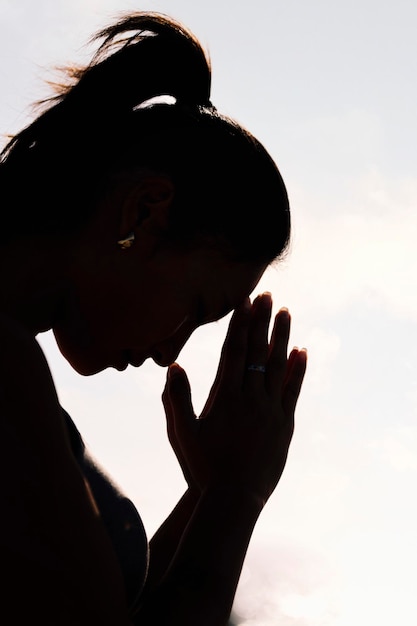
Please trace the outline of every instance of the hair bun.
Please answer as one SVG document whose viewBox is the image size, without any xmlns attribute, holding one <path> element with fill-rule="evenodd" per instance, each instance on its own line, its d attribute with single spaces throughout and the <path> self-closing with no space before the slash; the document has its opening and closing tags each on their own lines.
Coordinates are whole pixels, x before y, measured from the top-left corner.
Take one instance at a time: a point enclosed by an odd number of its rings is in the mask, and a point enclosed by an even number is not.
<svg viewBox="0 0 417 626">
<path fill-rule="evenodd" d="M 139 12 L 121 19 L 117 22 L 97 32 L 91 41 L 102 41 L 90 64 L 85 70 L 79 82 L 79 87 L 89 88 L 89 98 L 93 93 L 95 102 L 100 99 L 101 107 L 123 109 L 131 109 L 144 101 L 160 95 L 171 95 L 182 103 L 210 106 L 211 68 L 209 57 L 191 31 L 178 22 L 161 13 Z"/>
</svg>

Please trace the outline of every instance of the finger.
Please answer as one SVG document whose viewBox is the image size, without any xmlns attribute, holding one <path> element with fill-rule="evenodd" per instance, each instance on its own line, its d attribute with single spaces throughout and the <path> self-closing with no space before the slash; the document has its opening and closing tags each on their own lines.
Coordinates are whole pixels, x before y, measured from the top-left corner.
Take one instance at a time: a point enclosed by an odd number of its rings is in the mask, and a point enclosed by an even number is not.
<svg viewBox="0 0 417 626">
<path fill-rule="evenodd" d="M 166 419 L 166 424 L 168 439 L 177 456 L 177 458 L 180 453 L 180 445 L 176 435 L 175 428 L 175 416 L 173 406 L 172 407 L 168 386 L 168 374 L 164 390 L 162 396 L 162 400 L 164 408 Z"/>
<path fill-rule="evenodd" d="M 248 338 L 248 344 L 246 370 L 246 384 L 248 384 L 250 389 L 257 390 L 255 389 L 265 388 L 265 372 L 267 363 L 268 351 L 268 339 L 269 325 L 271 317 L 272 304 L 271 293 L 265 292 L 256 298 L 252 307 L 251 321 Z"/>
<path fill-rule="evenodd" d="M 251 303 L 249 298 L 246 298 L 239 307 L 235 309 L 230 321 L 227 334 L 222 349 L 219 366 L 213 388 L 216 389 L 220 383 L 234 387 L 241 386 L 246 363 L 247 353 L 248 334 L 251 317 Z"/>
<path fill-rule="evenodd" d="M 173 410 L 171 404 L 167 387 L 167 381 L 162 395 L 162 401 L 164 408 L 166 419 L 167 432 L 170 443 L 174 446 L 176 441 L 174 425 L 174 417 Z"/>
<path fill-rule="evenodd" d="M 290 369 L 284 383 L 282 397 L 282 404 L 284 412 L 286 416 L 293 416 L 299 396 L 306 371 L 307 361 L 307 350 L 304 348 L 300 350 L 296 347 L 291 353 L 289 361 L 291 365 Z"/>
<path fill-rule="evenodd" d="M 246 360 L 247 334 L 250 318 L 251 303 L 249 298 L 246 298 L 239 307 L 236 308 L 229 323 L 228 331 L 222 348 L 220 360 L 215 379 L 200 417 L 201 420 L 210 410 L 213 402 L 222 384 L 229 390 L 234 389 L 241 389 L 243 376 Z"/>
<path fill-rule="evenodd" d="M 173 388 L 170 384 L 170 378 L 172 384 L 172 378 L 168 369 L 166 385 L 162 396 L 162 400 L 164 405 L 167 422 L 167 431 L 169 441 L 181 468 L 185 479 L 188 485 L 192 486 L 194 482 L 188 465 L 186 453 L 184 451 L 184 433 L 181 432 L 180 421 L 176 415 L 173 404 L 171 402 L 170 391 L 172 394 Z M 184 377 L 186 377 L 184 371 L 183 373 Z"/>
<path fill-rule="evenodd" d="M 171 402 L 169 379 L 169 370 L 168 368 L 166 382 L 162 396 L 162 400 L 164 408 L 166 419 L 166 424 L 168 439 L 178 459 L 180 460 L 181 453 L 179 440 L 178 440 L 175 429 L 175 417 L 174 408 Z"/>
<path fill-rule="evenodd" d="M 171 433 L 180 444 L 183 439 L 188 436 L 195 421 L 195 415 L 193 409 L 191 398 L 191 389 L 185 372 L 177 363 L 173 363 L 168 369 L 166 385 L 163 397 L 163 401 L 166 412 L 168 433 Z"/>
<path fill-rule="evenodd" d="M 289 379 L 291 377 L 294 365 L 296 363 L 298 356 L 299 349 L 298 347 L 294 347 L 291 351 L 287 361 L 287 364 L 285 373 L 284 377 L 283 386 L 285 386 L 285 385 Z"/>
<path fill-rule="evenodd" d="M 287 360 L 288 342 L 290 333 L 291 319 L 289 311 L 285 308 L 281 308 L 275 317 L 271 338 L 267 366 L 266 383 L 269 394 L 281 394 L 282 387 L 287 369 Z"/>
</svg>

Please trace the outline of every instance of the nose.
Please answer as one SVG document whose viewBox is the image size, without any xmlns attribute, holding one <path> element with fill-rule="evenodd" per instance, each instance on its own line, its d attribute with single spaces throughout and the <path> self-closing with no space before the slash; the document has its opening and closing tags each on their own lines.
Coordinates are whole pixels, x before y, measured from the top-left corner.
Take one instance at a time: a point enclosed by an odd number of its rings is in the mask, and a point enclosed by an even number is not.
<svg viewBox="0 0 417 626">
<path fill-rule="evenodd" d="M 161 366 L 164 367 L 168 366 L 174 362 L 191 335 L 194 332 L 195 328 L 180 330 L 171 337 L 158 344 L 154 349 L 151 356 L 156 363 Z"/>
</svg>

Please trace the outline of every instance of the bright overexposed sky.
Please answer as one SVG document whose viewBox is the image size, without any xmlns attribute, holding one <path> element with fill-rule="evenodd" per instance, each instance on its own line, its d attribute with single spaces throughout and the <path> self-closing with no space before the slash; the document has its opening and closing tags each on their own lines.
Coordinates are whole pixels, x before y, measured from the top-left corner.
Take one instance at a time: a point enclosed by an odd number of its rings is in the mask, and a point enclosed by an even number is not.
<svg viewBox="0 0 417 626">
<path fill-rule="evenodd" d="M 89 58 L 84 46 L 90 35 L 120 11 L 148 9 L 165 12 L 184 21 L 209 49 L 213 67 L 212 101 L 220 110 L 238 119 L 262 141 L 275 159 L 286 182 L 292 209 L 294 228 L 291 252 L 283 264 L 267 271 L 256 291 L 271 290 L 275 307 L 289 306 L 293 320 L 291 344 L 309 348 L 309 367 L 296 415 L 296 429 L 286 469 L 254 532 L 236 598 L 234 620 L 240 626 L 416 626 L 417 614 L 415 599 L 417 556 L 417 187 L 417 5 L 414 0 L 286 0 L 213 0 L 204 3 L 182 0 L 137 2 L 118 0 L 0 0 L 0 80 L 0 133 L 14 133 L 30 119 L 30 103 L 48 93 L 43 83 L 50 67 Z M 61 403 L 70 413 L 93 452 L 136 504 L 150 536 L 176 503 L 186 486 L 165 435 L 165 418 L 160 398 L 166 372 L 151 362 L 123 373 L 108 371 L 87 379 L 76 374 L 59 354 L 49 333 L 40 337 L 56 383 Z M 214 376 L 229 318 L 196 331 L 178 359 L 190 376 L 196 410 L 202 407 Z"/>
</svg>

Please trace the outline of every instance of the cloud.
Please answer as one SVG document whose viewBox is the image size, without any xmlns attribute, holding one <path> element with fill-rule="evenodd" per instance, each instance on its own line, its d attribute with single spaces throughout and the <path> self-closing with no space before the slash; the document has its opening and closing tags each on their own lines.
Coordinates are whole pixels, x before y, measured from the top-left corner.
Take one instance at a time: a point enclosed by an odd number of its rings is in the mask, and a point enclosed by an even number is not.
<svg viewBox="0 0 417 626">
<path fill-rule="evenodd" d="M 381 436 L 372 440 L 369 444 L 369 448 L 375 456 L 395 471 L 400 473 L 407 472 L 417 473 L 417 428 L 403 428 L 393 428 L 389 429 Z"/>
<path fill-rule="evenodd" d="M 293 204 L 294 224 L 293 241 L 289 256 L 283 264 L 268 271 L 261 284 L 268 283 L 274 292 L 305 318 L 306 324 L 316 323 L 338 313 L 355 304 L 381 310 L 389 310 L 392 315 L 417 321 L 417 292 L 415 278 L 417 271 L 417 255 L 415 251 L 417 236 L 417 179 L 407 179 L 386 181 L 378 171 L 372 170 L 365 176 L 357 180 L 348 200 L 336 197 L 331 200 L 334 206 L 317 207 L 317 198 L 307 199 L 296 192 Z"/>
<path fill-rule="evenodd" d="M 294 542 L 288 537 L 286 541 L 281 537 L 273 542 L 265 541 L 265 536 L 262 541 L 256 541 L 250 550 L 242 574 L 234 607 L 236 616 L 240 618 L 236 623 L 248 626 L 274 626 L 278 623 L 284 626 L 309 626 L 313 623 L 318 626 L 333 626 L 337 611 L 336 572 L 327 555 L 320 549 Z"/>
</svg>

